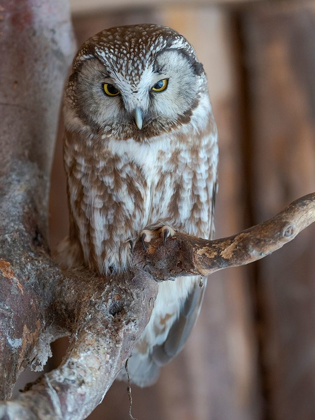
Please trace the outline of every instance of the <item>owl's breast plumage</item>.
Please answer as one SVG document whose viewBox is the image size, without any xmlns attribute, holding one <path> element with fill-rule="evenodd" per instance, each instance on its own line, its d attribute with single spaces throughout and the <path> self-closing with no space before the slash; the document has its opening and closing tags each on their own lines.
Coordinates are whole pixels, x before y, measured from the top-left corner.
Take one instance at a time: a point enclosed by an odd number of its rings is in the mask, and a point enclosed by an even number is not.
<svg viewBox="0 0 315 420">
<path fill-rule="evenodd" d="M 128 266 L 129 248 L 128 240 L 135 241 L 144 228 L 156 228 L 163 225 L 171 225 L 174 229 L 209 238 L 211 227 L 211 199 L 216 178 L 217 156 L 216 130 L 206 97 L 205 101 L 197 109 L 194 116 L 197 123 L 184 126 L 179 130 L 160 135 L 155 141 L 140 143 L 131 139 L 123 141 L 112 137 L 87 135 L 84 131 L 77 133 L 67 132 L 64 147 L 65 166 L 68 177 L 69 204 L 75 228 L 70 234 L 72 241 L 79 241 L 86 264 L 100 272 L 107 272 L 111 267 L 118 271 Z M 205 115 L 202 120 L 198 112 Z"/>
</svg>

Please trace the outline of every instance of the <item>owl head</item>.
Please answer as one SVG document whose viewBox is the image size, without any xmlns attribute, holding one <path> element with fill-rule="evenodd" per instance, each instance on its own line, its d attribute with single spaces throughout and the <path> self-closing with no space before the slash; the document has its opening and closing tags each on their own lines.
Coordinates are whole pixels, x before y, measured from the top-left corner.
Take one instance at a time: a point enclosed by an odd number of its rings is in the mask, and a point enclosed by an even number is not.
<svg viewBox="0 0 315 420">
<path fill-rule="evenodd" d="M 103 138 L 113 136 L 117 139 L 125 140 L 131 138 L 140 141 L 148 141 L 161 134 L 176 129 L 190 122 L 193 111 L 197 106 L 201 95 L 207 92 L 207 83 L 202 64 L 198 61 L 193 48 L 185 38 L 170 28 L 149 24 L 112 28 L 102 31 L 85 42 L 76 55 L 73 65 L 73 72 L 69 79 L 65 101 L 65 117 L 66 127 L 70 132 L 88 128 L 94 134 L 102 134 Z"/>
</svg>

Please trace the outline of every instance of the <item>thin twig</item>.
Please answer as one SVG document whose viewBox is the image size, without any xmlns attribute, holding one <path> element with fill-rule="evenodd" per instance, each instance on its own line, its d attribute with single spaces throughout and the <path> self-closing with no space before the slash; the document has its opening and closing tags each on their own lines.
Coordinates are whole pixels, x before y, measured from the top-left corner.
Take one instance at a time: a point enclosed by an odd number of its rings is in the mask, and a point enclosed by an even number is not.
<svg viewBox="0 0 315 420">
<path fill-rule="evenodd" d="M 131 420 L 137 420 L 132 414 L 132 403 L 133 405 L 132 395 L 130 379 L 128 368 L 128 364 L 129 358 L 128 358 L 125 363 L 125 368 L 127 376 L 127 381 L 128 385 L 127 389 L 129 400 L 129 416 Z"/>
</svg>

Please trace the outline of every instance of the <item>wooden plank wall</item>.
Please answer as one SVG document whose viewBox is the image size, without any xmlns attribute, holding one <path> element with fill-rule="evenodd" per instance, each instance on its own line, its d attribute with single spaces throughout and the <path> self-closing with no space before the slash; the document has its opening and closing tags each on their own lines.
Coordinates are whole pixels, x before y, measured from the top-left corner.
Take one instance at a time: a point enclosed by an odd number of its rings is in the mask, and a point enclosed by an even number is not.
<svg viewBox="0 0 315 420">
<path fill-rule="evenodd" d="M 75 16 L 74 23 L 79 45 L 91 35 L 106 27 L 141 22 L 155 22 L 170 26 L 182 33 L 192 42 L 207 71 L 209 88 L 220 137 L 220 185 L 216 216 L 217 237 L 227 236 L 273 215 L 294 199 L 314 190 L 315 160 L 315 77 L 315 39 L 314 2 L 269 2 L 235 9 L 209 6 L 168 6 Z M 163 370 L 158 384 L 148 389 L 133 388 L 133 415 L 141 420 L 315 420 L 315 288 L 314 229 L 310 228 L 281 251 L 257 264 L 245 268 L 222 271 L 210 278 L 200 319 L 184 351 Z M 61 139 L 57 144 L 52 183 L 51 208 L 51 241 L 53 246 L 64 236 L 67 224 L 65 189 L 61 158 Z M 89 418 L 93 420 L 129 420 L 126 384 L 115 383 L 104 401 Z M 55 355 L 62 350 L 60 345 L 55 348 Z"/>
<path fill-rule="evenodd" d="M 248 202 L 251 224 L 257 223 L 273 214 L 297 197 L 315 190 L 315 181 L 315 6 L 314 2 L 283 4 L 273 7 L 260 7 L 250 10 L 242 16 L 242 22 L 245 63 L 247 67 L 247 110 L 249 154 L 247 161 L 250 197 Z M 311 226 L 293 242 L 282 250 L 257 264 L 255 278 L 258 314 L 261 328 L 260 343 L 262 370 L 266 403 L 266 415 L 268 419 L 285 420 L 315 420 L 315 240 L 315 229 Z"/>
<path fill-rule="evenodd" d="M 131 9 L 144 8 L 154 8 L 158 5 L 159 7 L 164 6 L 168 7 L 176 5 L 181 7 L 182 6 L 193 5 L 198 7 L 211 4 L 212 5 L 231 5 L 246 4 L 254 2 L 259 2 L 260 0 L 185 0 L 159 0 L 159 2 L 152 0 L 89 0 L 88 2 L 85 0 L 70 0 L 70 5 L 72 12 L 76 15 L 80 14 L 81 15 L 93 12 L 93 13 L 102 12 L 104 9 L 109 10 L 116 10 L 118 9 L 122 10 L 127 8 Z"/>
</svg>

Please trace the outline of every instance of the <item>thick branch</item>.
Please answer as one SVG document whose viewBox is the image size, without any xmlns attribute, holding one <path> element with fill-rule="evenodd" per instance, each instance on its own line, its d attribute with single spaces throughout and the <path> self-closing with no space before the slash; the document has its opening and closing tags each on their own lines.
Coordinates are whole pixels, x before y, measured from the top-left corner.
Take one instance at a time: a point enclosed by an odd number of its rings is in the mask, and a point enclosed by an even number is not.
<svg viewBox="0 0 315 420">
<path fill-rule="evenodd" d="M 134 262 L 135 266 L 142 267 L 156 279 L 165 280 L 169 278 L 193 274 L 201 274 L 206 276 L 225 268 L 242 266 L 263 258 L 277 250 L 292 240 L 304 229 L 315 221 L 315 193 L 297 199 L 281 212 L 272 218 L 260 224 L 227 238 L 223 238 L 212 241 L 194 237 L 179 232 L 163 246 L 162 238 L 156 238 L 150 242 L 147 252 L 141 251 L 141 245 L 137 244 Z"/>
<path fill-rule="evenodd" d="M 64 360 L 59 368 L 43 376 L 40 382 L 32 386 L 30 390 L 22 394 L 16 401 L 0 404 L 0 419 L 20 418 L 24 420 L 36 418 L 43 418 L 43 412 L 46 419 L 82 419 L 87 417 L 102 400 L 125 361 L 129 356 L 135 343 L 139 338 L 149 320 L 157 290 L 157 284 L 143 272 L 131 273 L 112 281 L 97 277 L 92 278 L 90 273 L 82 272 L 73 277 L 60 278 L 58 284 L 60 295 L 54 305 L 66 308 L 64 314 L 69 317 L 68 324 L 71 333 L 71 343 Z M 66 325 L 61 318 L 62 326 Z"/>
</svg>

